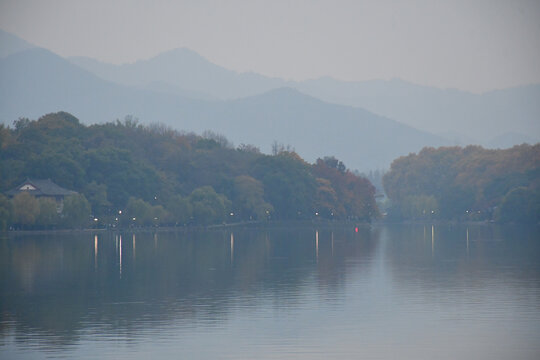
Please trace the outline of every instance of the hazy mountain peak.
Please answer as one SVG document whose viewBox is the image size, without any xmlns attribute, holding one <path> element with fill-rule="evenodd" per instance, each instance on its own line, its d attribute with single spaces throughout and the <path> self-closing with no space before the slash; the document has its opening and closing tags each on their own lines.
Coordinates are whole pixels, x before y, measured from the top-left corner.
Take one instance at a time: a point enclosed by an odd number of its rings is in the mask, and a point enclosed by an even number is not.
<svg viewBox="0 0 540 360">
<path fill-rule="evenodd" d="M 35 47 L 36 46 L 20 38 L 15 35 L 0 29 L 0 57 L 5 57 L 16 53 L 22 51 Z"/>
<path fill-rule="evenodd" d="M 266 91 L 260 94 L 241 98 L 236 100 L 238 102 L 247 102 L 270 105 L 271 106 L 277 105 L 282 106 L 298 106 L 298 104 L 303 104 L 303 106 L 324 104 L 328 104 L 328 103 L 320 99 L 304 93 L 292 87 L 285 86 Z"/>
<path fill-rule="evenodd" d="M 210 62 L 208 60 L 198 53 L 188 48 L 184 47 L 178 47 L 180 48 L 175 48 L 161 53 L 153 57 L 153 59 L 157 58 L 170 57 L 190 57 L 199 60 L 207 61 Z"/>
<path fill-rule="evenodd" d="M 150 67 L 156 66 L 161 67 L 161 70 L 165 70 L 168 68 L 175 68 L 179 71 L 188 71 L 186 72 L 203 69 L 210 71 L 214 71 L 233 72 L 211 62 L 196 52 L 188 48 L 182 47 L 181 48 L 177 48 L 161 53 L 151 58 L 144 60 L 140 60 L 132 64 L 125 64 L 128 66 L 147 69 Z"/>
</svg>

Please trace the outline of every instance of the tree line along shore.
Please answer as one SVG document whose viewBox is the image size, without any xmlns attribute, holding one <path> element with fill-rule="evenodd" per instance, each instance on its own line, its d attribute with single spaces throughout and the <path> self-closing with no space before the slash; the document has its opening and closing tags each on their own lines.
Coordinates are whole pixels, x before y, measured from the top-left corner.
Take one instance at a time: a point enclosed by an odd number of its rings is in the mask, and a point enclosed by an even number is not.
<svg viewBox="0 0 540 360">
<path fill-rule="evenodd" d="M 224 136 L 208 131 L 200 135 L 177 131 L 162 125 L 143 125 L 129 117 L 124 120 L 87 126 L 68 113 L 60 112 L 45 115 L 37 120 L 20 118 L 10 126 L 0 125 L 0 229 L 67 229 L 112 226 L 116 227 L 181 226 L 277 220 L 306 220 L 321 219 L 366 222 L 383 217 L 396 221 L 412 220 L 417 221 L 433 220 L 523 222 L 538 223 L 540 214 L 540 145 L 521 145 L 507 150 L 488 150 L 477 146 L 437 148 L 426 148 L 418 153 L 396 159 L 382 178 L 386 198 L 380 202 L 375 199 L 376 189 L 367 178 L 352 171 L 333 156 L 324 157 L 311 164 L 302 159 L 292 148 L 275 143 L 272 147 L 272 154 L 263 154 L 256 146 L 244 144 L 234 147 Z M 46 179 L 65 192 L 56 198 L 18 189 L 26 180 L 30 190 L 33 179 Z"/>
</svg>

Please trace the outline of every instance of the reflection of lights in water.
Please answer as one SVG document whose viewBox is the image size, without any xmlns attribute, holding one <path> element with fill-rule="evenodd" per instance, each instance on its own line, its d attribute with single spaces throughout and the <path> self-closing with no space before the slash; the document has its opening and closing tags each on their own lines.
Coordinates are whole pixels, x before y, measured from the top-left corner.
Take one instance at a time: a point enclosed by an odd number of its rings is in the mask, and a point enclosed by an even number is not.
<svg viewBox="0 0 540 360">
<path fill-rule="evenodd" d="M 122 238 L 120 234 L 119 241 L 119 273 L 121 279 L 122 273 Z"/>
<path fill-rule="evenodd" d="M 466 232 L 466 242 L 467 256 L 469 253 L 469 230 L 467 227 Z"/>
<path fill-rule="evenodd" d="M 316 232 L 316 259 L 318 263 L 318 258 L 319 238 L 319 234 L 317 229 Z"/>
<path fill-rule="evenodd" d="M 136 238 L 134 233 L 132 237 L 133 253 L 133 258 L 135 261 L 136 255 Z"/>
<path fill-rule="evenodd" d="M 432 256 L 434 252 L 434 227 L 432 224 Z"/>
<path fill-rule="evenodd" d="M 230 248 L 231 264 L 233 263 L 234 257 L 234 236 L 232 232 L 231 231 L 230 238 Z"/>
<path fill-rule="evenodd" d="M 334 235 L 332 231 L 331 234 L 331 239 L 332 253 L 332 257 L 334 254 Z"/>
<path fill-rule="evenodd" d="M 157 248 L 157 243 L 158 239 L 157 237 L 157 233 L 154 233 L 154 248 Z"/>
<path fill-rule="evenodd" d="M 98 246 L 98 237 L 96 234 L 94 237 L 94 252 L 95 268 L 97 268 L 97 264 Z"/>
</svg>

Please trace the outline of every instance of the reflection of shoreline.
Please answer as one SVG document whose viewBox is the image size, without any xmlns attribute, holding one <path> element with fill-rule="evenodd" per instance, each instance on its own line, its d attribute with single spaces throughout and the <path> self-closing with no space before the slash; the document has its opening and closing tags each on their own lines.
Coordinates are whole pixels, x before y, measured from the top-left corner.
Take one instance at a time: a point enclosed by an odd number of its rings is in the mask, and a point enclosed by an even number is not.
<svg viewBox="0 0 540 360">
<path fill-rule="evenodd" d="M 424 225 L 428 226 L 435 225 L 452 225 L 461 226 L 465 225 L 478 226 L 509 225 L 513 224 L 502 223 L 486 220 L 479 221 L 475 221 L 443 220 L 429 220 L 424 221 L 420 220 L 393 221 L 389 220 L 376 220 L 371 223 L 375 225 Z M 528 226 L 528 224 L 517 224 L 523 226 Z"/>
<path fill-rule="evenodd" d="M 172 227 L 162 226 L 158 227 L 152 226 L 145 227 L 107 228 L 71 229 L 30 230 L 10 230 L 4 233 L 10 236 L 25 235 L 73 234 L 82 234 L 105 233 L 109 232 L 114 233 L 144 233 L 167 232 L 185 232 L 207 230 L 234 228 L 264 229 L 293 228 L 324 228 L 365 227 L 369 228 L 371 224 L 367 222 L 359 221 L 348 221 L 328 220 L 322 219 L 320 220 L 284 220 L 262 221 L 253 221 L 219 224 L 204 226 L 193 225 Z M 377 222 L 372 224 L 385 224 Z"/>
<path fill-rule="evenodd" d="M 175 322 L 187 324 L 213 322 L 226 320 L 230 311 L 245 305 L 252 307 L 270 300 L 276 304 L 286 303 L 288 308 L 303 306 L 301 299 L 311 294 L 310 289 L 332 289 L 332 293 L 343 291 L 349 267 L 367 263 L 357 260 L 373 254 L 376 242 L 370 241 L 366 232 L 355 233 L 349 228 L 338 231 L 306 229 L 280 229 L 270 230 L 246 229 L 231 231 L 217 230 L 161 234 L 141 234 L 136 236 L 106 233 L 80 236 L 66 234 L 52 237 L 28 237 L 6 240 L 6 251 L 0 254 L 0 273 L 6 274 L 5 282 L 0 283 L 0 291 L 3 309 L 0 319 L 0 339 L 7 334 L 1 331 L 9 314 L 15 336 L 33 338 L 47 347 L 69 346 L 80 340 L 78 333 L 82 330 L 111 329 L 116 326 L 115 331 L 129 331 L 135 334 L 151 327 L 170 326 Z M 56 337 L 56 345 L 48 343 L 47 338 Z M 121 307 L 109 306 L 122 303 Z"/>
<path fill-rule="evenodd" d="M 487 227 L 496 226 L 516 226 L 528 228 L 538 228 L 538 224 L 504 224 L 486 220 L 482 221 L 461 221 L 443 220 L 421 221 L 397 221 L 375 220 L 371 222 L 348 220 L 338 220 L 319 219 L 315 220 L 282 220 L 260 221 L 249 221 L 232 223 L 216 224 L 205 226 L 196 225 L 178 226 L 161 226 L 109 228 L 67 229 L 17 230 L 9 230 L 4 232 L 0 232 L 0 236 L 5 235 L 11 236 L 30 235 L 69 234 L 104 233 L 108 232 L 117 233 L 144 233 L 167 232 L 185 232 L 218 229 L 239 228 L 261 229 L 294 228 L 333 228 L 354 227 L 369 228 L 375 226 L 406 226 L 421 225 L 430 226 L 434 225 L 439 226 L 483 226 Z"/>
<path fill-rule="evenodd" d="M 56 230 L 10 230 L 4 233 L 10 236 L 21 235 L 35 235 L 64 234 L 84 234 L 101 233 L 111 231 L 107 229 L 58 229 Z"/>
</svg>

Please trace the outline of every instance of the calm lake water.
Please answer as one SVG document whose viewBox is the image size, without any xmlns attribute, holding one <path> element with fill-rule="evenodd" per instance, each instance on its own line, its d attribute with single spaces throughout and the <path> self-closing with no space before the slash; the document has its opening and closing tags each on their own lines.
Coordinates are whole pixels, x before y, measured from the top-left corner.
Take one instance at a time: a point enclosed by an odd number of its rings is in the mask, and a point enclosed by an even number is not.
<svg viewBox="0 0 540 360">
<path fill-rule="evenodd" d="M 76 358 L 83 359 L 514 359 L 540 359 L 540 232 L 538 228 L 448 225 L 374 226 L 355 232 L 353 227 L 279 227 L 264 229 L 250 228 L 169 233 L 116 233 L 21 236 L 0 239 L 0 359 Z"/>
</svg>

